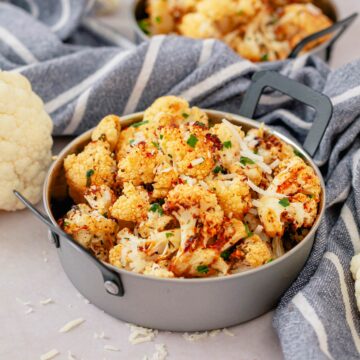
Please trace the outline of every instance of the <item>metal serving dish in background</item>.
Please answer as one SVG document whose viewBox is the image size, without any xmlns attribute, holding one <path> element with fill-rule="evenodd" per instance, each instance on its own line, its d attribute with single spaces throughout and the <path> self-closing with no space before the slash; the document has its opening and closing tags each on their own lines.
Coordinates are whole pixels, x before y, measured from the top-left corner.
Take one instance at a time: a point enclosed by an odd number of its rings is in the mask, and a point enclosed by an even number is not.
<svg viewBox="0 0 360 360">
<path fill-rule="evenodd" d="M 18 197 L 43 221 L 49 226 L 51 239 L 55 242 L 64 271 L 77 289 L 91 302 L 109 314 L 122 320 L 147 327 L 175 331 L 199 331 L 226 327 L 241 323 L 263 314 L 275 306 L 280 298 L 298 275 L 305 263 L 311 250 L 315 234 L 324 211 L 325 197 L 325 188 L 321 173 L 309 156 L 314 154 L 332 114 L 332 105 L 327 97 L 307 87 L 274 72 L 260 72 L 254 75 L 252 84 L 244 96 L 240 112 L 242 116 L 211 110 L 205 110 L 212 122 L 219 122 L 223 117 L 245 129 L 258 128 L 261 124 L 250 119 L 253 115 L 263 89 L 269 86 L 298 100 L 316 109 L 316 118 L 304 144 L 305 150 L 284 136 L 274 131 L 276 135 L 301 153 L 320 179 L 322 191 L 317 219 L 308 235 L 297 245 L 285 255 L 266 265 L 241 273 L 227 276 L 201 279 L 165 279 L 142 275 L 114 267 L 97 259 L 68 235 L 61 230 L 56 220 L 68 210 L 71 200 L 67 194 L 63 165 L 64 158 L 68 155 L 80 151 L 90 141 L 92 130 L 86 132 L 75 139 L 63 150 L 51 167 L 44 185 L 44 204 L 47 215 L 41 214 L 18 193 Z M 122 117 L 122 125 L 126 126 L 142 119 L 143 112 Z"/>
<path fill-rule="evenodd" d="M 322 10 L 322 12 L 332 20 L 334 24 L 328 28 L 310 35 L 298 43 L 292 50 L 288 57 L 289 58 L 296 58 L 309 43 L 322 37 L 330 34 L 331 36 L 327 41 L 311 49 L 308 53 L 318 56 L 324 60 L 329 61 L 331 57 L 331 52 L 334 44 L 352 23 L 357 16 L 357 12 L 341 20 L 338 17 L 338 11 L 335 4 L 330 0 L 314 0 L 313 3 Z M 132 17 L 135 34 L 135 39 L 136 43 L 140 43 L 149 40 L 149 36 L 142 31 L 138 24 L 139 21 L 147 17 L 147 15 L 145 10 L 146 0 L 134 0 L 132 8 Z"/>
</svg>

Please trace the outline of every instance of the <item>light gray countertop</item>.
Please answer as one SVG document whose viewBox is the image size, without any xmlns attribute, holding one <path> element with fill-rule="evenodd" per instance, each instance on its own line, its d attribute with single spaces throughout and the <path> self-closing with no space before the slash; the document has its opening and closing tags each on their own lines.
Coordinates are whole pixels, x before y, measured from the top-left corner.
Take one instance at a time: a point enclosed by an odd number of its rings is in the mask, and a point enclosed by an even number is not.
<svg viewBox="0 0 360 360">
<path fill-rule="evenodd" d="M 78 359 L 92 360 L 109 359 L 142 359 L 144 354 L 150 355 L 155 351 L 154 344 L 163 343 L 168 347 L 169 359 L 223 359 L 262 360 L 282 359 L 281 349 L 276 335 L 271 325 L 272 312 L 250 322 L 230 329 L 236 335 L 231 337 L 222 333 L 194 343 L 187 342 L 181 334 L 161 332 L 152 343 L 131 345 L 128 341 L 130 331 L 126 324 L 109 316 L 84 300 L 70 282 L 62 270 L 54 246 L 47 240 L 47 229 L 34 218 L 29 212 L 24 210 L 13 213 L 0 212 L 0 261 L 1 265 L 0 284 L 0 359 L 13 360 L 39 359 L 40 355 L 54 348 L 58 349 L 61 353 L 56 359 L 68 359 L 67 353 L 69 349 Z M 360 47 L 356 46 L 357 36 L 360 32 L 360 21 L 358 20 L 337 46 L 332 61 L 332 66 L 337 67 L 353 59 L 360 58 Z M 129 26 L 125 15 L 129 0 L 123 0 L 121 10 L 117 16 L 104 20 L 109 24 L 123 30 Z M 360 10 L 360 0 L 337 0 L 341 16 L 349 15 L 352 11 Z M 80 317 L 87 320 L 77 328 L 66 334 L 61 334 L 57 331 L 67 322 Z M 120 352 L 111 352 L 103 350 L 106 343 L 119 348 Z M 62 139 L 55 142 L 55 154 L 67 141 Z M 108 339 L 94 339 L 94 333 L 102 333 L 103 330 Z M 54 302 L 47 305 L 41 305 L 40 301 L 51 297 Z M 26 314 L 30 306 L 21 303 L 30 301 L 33 312 Z"/>
</svg>

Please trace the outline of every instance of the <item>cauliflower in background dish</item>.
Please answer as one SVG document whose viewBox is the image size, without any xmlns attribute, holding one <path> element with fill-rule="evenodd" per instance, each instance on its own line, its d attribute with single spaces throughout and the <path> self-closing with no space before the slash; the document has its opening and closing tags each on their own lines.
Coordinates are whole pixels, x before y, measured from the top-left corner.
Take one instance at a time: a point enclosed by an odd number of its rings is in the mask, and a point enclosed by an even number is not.
<svg viewBox="0 0 360 360">
<path fill-rule="evenodd" d="M 170 13 L 170 7 L 168 1 L 160 0 L 148 0 L 148 13 L 150 14 L 151 32 L 154 34 L 165 34 L 173 31 L 175 26 L 174 20 Z"/>
<path fill-rule="evenodd" d="M 12 211 L 25 208 L 23 204 L 14 196 L 13 190 L 20 191 L 31 203 L 37 203 L 41 198 L 43 184 L 47 169 L 51 161 L 52 138 L 51 134 L 53 126 L 50 118 L 46 112 L 42 100 L 32 90 L 30 82 L 25 77 L 18 73 L 2 71 L 0 75 L 0 171 L 0 210 Z"/>
<path fill-rule="evenodd" d="M 64 231 L 69 234 L 78 242 L 83 246 L 93 251 L 94 254 L 102 260 L 106 261 L 108 258 L 108 254 L 113 245 L 118 226 L 116 222 L 105 217 L 96 210 L 92 210 L 87 204 L 80 204 L 73 207 L 60 222 L 60 224 Z"/>
<path fill-rule="evenodd" d="M 220 32 L 209 18 L 204 15 L 200 13 L 190 13 L 185 15 L 182 19 L 180 24 L 178 28 L 181 35 L 197 39 L 210 38 L 220 38 Z"/>
<path fill-rule="evenodd" d="M 129 182 L 124 184 L 123 193 L 110 208 L 110 213 L 112 217 L 120 221 L 125 221 L 136 222 L 143 221 L 147 216 L 148 211 L 150 207 L 149 196 L 146 190 L 140 186 L 136 187 L 131 183 Z"/>
<path fill-rule="evenodd" d="M 110 149 L 110 145 L 106 142 L 100 140 L 91 142 L 87 145 L 81 153 L 68 155 L 64 161 L 65 174 L 68 186 L 70 195 L 76 203 L 84 202 L 84 195 L 88 187 L 95 185 L 106 185 L 111 187 L 115 184 L 116 170 L 116 163 L 113 157 Z"/>
<path fill-rule="evenodd" d="M 332 21 L 325 15 L 322 12 L 319 8 L 310 3 L 311 4 L 291 4 L 284 7 L 282 16 L 276 26 L 276 34 L 280 40 L 286 40 L 289 44 L 291 49 L 295 47 L 302 39 L 316 32 L 324 29 L 332 25 Z M 312 44 L 308 44 L 305 48 L 305 51 L 321 43 L 329 37 L 325 36 L 324 39 L 320 39 L 313 42 Z"/>
</svg>

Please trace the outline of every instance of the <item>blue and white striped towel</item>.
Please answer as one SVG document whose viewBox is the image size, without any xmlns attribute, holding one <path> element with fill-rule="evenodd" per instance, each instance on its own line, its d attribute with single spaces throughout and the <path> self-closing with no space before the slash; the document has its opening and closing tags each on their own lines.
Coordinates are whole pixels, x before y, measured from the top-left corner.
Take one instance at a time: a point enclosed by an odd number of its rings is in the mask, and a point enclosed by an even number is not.
<svg viewBox="0 0 360 360">
<path fill-rule="evenodd" d="M 96 32 L 96 19 L 87 17 L 86 0 L 16 0 L 9 4 L 0 3 L 0 65 L 2 69 L 21 72 L 31 80 L 34 89 L 43 99 L 55 125 L 53 135 L 78 134 L 95 125 L 107 113 L 126 114 L 145 109 L 156 98 L 165 94 L 180 95 L 198 106 L 236 112 L 253 73 L 264 68 L 276 70 L 330 96 L 334 107 L 334 114 L 315 157 L 325 176 L 328 196 L 325 216 L 318 231 L 315 244 L 308 262 L 297 280 L 283 298 L 275 313 L 274 325 L 279 335 L 285 359 L 358 359 L 360 351 L 360 316 L 355 304 L 353 283 L 349 270 L 349 263 L 353 254 L 360 251 L 359 227 L 360 223 L 360 61 L 356 61 L 332 72 L 322 61 L 312 57 L 303 57 L 292 62 L 258 65 L 242 60 L 223 44 L 214 40 L 197 41 L 176 37 L 155 36 L 150 42 L 134 47 L 113 32 L 104 38 L 105 31 Z M 261 98 L 258 117 L 301 142 L 312 124 L 312 112 L 282 96 L 271 92 Z M 93 24 L 91 30 L 86 24 Z"/>
</svg>

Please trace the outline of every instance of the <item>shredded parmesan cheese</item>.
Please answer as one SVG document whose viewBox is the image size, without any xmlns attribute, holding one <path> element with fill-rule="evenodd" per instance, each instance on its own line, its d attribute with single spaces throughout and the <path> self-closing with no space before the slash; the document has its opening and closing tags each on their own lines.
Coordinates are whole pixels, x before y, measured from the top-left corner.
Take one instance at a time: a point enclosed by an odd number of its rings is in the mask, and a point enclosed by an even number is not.
<svg viewBox="0 0 360 360">
<path fill-rule="evenodd" d="M 165 344 L 155 344 L 155 349 L 156 349 L 155 353 L 151 356 L 151 360 L 164 360 L 166 359 L 168 354 Z"/>
<path fill-rule="evenodd" d="M 258 235 L 259 234 L 263 231 L 263 226 L 261 225 L 259 225 L 255 228 L 254 233 Z"/>
<path fill-rule="evenodd" d="M 71 321 L 64 325 L 59 331 L 61 333 L 65 333 L 73 329 L 81 324 L 85 321 L 83 318 L 79 318 Z"/>
<path fill-rule="evenodd" d="M 190 333 L 192 334 L 187 333 L 187 332 L 183 334 L 183 338 L 187 341 L 192 342 L 194 342 L 205 339 L 206 338 L 210 335 L 209 334 L 206 330 L 205 332 L 200 332 Z"/>
<path fill-rule="evenodd" d="M 196 166 L 202 164 L 204 162 L 204 158 L 202 157 L 195 159 L 191 161 L 191 165 L 194 166 Z"/>
<path fill-rule="evenodd" d="M 173 168 L 171 167 L 169 167 L 158 171 L 158 174 L 170 172 Z"/>
<path fill-rule="evenodd" d="M 281 160 L 277 159 L 270 164 L 270 168 L 273 169 L 277 167 L 280 163 L 280 161 Z"/>
<path fill-rule="evenodd" d="M 104 345 L 104 350 L 111 351 L 120 351 L 120 349 L 112 345 Z"/>
<path fill-rule="evenodd" d="M 158 332 L 157 330 L 150 329 L 138 326 L 132 324 L 128 324 L 129 327 L 131 332 L 129 336 L 129 342 L 134 345 L 139 344 L 145 342 L 149 342 L 151 341 L 157 336 Z"/>
<path fill-rule="evenodd" d="M 222 332 L 228 336 L 234 337 L 235 335 L 235 334 L 231 332 L 231 331 L 226 328 L 225 328 L 221 331 L 224 331 Z"/>
<path fill-rule="evenodd" d="M 77 360 L 76 356 L 74 354 L 73 355 L 71 351 L 68 351 L 68 360 Z"/>
<path fill-rule="evenodd" d="M 241 151 L 241 155 L 247 157 L 253 161 L 266 173 L 270 174 L 272 173 L 272 169 L 266 164 L 265 163 L 262 156 L 256 154 L 248 148 L 246 142 L 242 140 L 240 135 L 237 130 L 237 127 L 227 120 L 223 119 L 222 121 L 228 128 L 232 133 L 236 139 L 240 147 Z"/>
<path fill-rule="evenodd" d="M 26 315 L 31 313 L 34 312 L 33 308 L 29 307 L 25 312 Z"/>
<path fill-rule="evenodd" d="M 247 182 L 250 188 L 261 195 L 266 196 L 273 197 L 281 199 L 282 198 L 287 197 L 286 195 L 277 193 L 276 192 L 272 192 L 268 190 L 264 190 L 259 187 L 252 182 L 252 181 L 248 179 Z M 252 202 L 254 206 L 256 206 L 253 199 L 253 201 Z"/>
<path fill-rule="evenodd" d="M 218 335 L 221 331 L 222 330 L 217 329 L 215 330 L 213 330 L 209 332 L 209 335 L 210 337 L 214 337 Z"/>
<path fill-rule="evenodd" d="M 40 300 L 40 304 L 42 305 L 46 305 L 54 302 L 52 298 L 46 298 L 48 299 Z"/>
<path fill-rule="evenodd" d="M 58 355 L 60 354 L 58 350 L 57 349 L 53 349 L 48 352 L 40 356 L 40 360 L 48 360 L 52 359 Z"/>
</svg>

